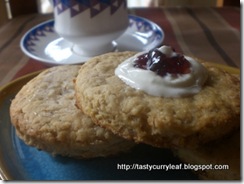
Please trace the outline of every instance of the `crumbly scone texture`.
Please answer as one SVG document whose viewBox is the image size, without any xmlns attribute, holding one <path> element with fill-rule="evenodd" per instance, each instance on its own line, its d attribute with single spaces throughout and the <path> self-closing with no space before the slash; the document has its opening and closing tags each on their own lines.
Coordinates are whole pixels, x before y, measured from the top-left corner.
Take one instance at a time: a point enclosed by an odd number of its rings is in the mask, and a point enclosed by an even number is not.
<svg viewBox="0 0 244 184">
<path fill-rule="evenodd" d="M 101 157 L 115 154 L 119 152 L 128 150 L 133 144 L 133 143 L 115 135 L 109 131 L 102 128 L 94 124 L 90 118 L 84 114 L 75 106 L 74 89 L 74 80 L 78 73 L 80 66 L 78 65 L 67 65 L 65 66 L 58 66 L 46 70 L 30 81 L 21 89 L 13 100 L 10 107 L 10 113 L 12 124 L 15 126 L 17 135 L 27 144 L 52 153 L 71 157 L 84 158 Z"/>
<path fill-rule="evenodd" d="M 192 171 L 194 171 L 198 174 L 201 179 L 210 180 L 241 180 L 241 175 L 240 171 L 241 167 L 240 152 L 240 129 L 227 137 L 216 142 L 202 146 L 196 149 L 187 149 L 181 148 L 183 149 L 174 150 L 174 154 L 180 158 L 186 165 L 190 164 L 195 167 L 195 171 L 192 166 Z M 201 166 L 206 168 L 204 170 L 200 168 L 196 168 L 197 166 Z"/>
<path fill-rule="evenodd" d="M 207 63 L 203 63 L 208 70 L 208 79 L 202 90 L 197 94 L 193 96 L 181 98 L 167 98 L 151 96 L 142 91 L 134 89 L 127 85 L 115 75 L 115 70 L 118 65 L 126 59 L 134 55 L 136 52 L 120 52 L 105 54 L 91 59 L 81 68 L 77 77 L 75 86 L 77 105 L 83 112 L 91 117 L 93 121 L 101 126 L 109 129 L 115 133 L 129 139 L 159 147 L 195 147 L 201 144 L 221 137 L 229 133 L 240 126 L 240 82 L 238 78 Z"/>
</svg>

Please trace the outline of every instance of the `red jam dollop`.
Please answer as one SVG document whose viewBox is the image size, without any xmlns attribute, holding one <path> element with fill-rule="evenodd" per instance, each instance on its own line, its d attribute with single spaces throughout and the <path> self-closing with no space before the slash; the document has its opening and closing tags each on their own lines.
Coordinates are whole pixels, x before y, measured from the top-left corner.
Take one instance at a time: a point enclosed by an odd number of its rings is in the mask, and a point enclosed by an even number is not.
<svg viewBox="0 0 244 184">
<path fill-rule="evenodd" d="M 171 97 L 183 97 L 193 95 L 199 92 L 204 84 L 208 77 L 208 73 L 207 69 L 193 58 L 175 52 L 171 47 L 167 46 L 160 46 L 162 47 L 146 52 L 139 53 L 127 59 L 119 65 L 115 70 L 115 75 L 117 76 L 129 86 L 138 90 L 141 90 L 152 96 Z"/>
<path fill-rule="evenodd" d="M 154 72 L 158 75 L 163 77 L 168 74 L 172 74 L 172 75 L 176 76 L 179 74 L 187 74 L 191 72 L 191 64 L 183 55 L 179 54 L 178 53 L 172 56 L 168 56 L 157 49 L 153 49 L 153 50 L 138 56 L 134 61 L 134 67 L 139 68 L 146 70 L 150 70 Z"/>
</svg>

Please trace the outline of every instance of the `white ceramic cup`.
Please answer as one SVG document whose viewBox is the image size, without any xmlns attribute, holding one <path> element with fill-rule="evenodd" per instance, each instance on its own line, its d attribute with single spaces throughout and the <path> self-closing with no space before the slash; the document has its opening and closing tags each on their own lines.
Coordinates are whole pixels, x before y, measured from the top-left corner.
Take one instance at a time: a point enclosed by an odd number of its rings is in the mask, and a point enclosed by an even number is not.
<svg viewBox="0 0 244 184">
<path fill-rule="evenodd" d="M 72 51 L 77 54 L 84 56 L 93 56 L 112 51 L 115 49 L 116 45 L 113 41 L 114 40 L 124 33 L 128 26 L 128 17 L 126 0 L 50 0 L 54 8 L 54 19 L 55 23 L 54 27 L 56 32 L 62 37 L 66 40 L 73 43 Z"/>
</svg>

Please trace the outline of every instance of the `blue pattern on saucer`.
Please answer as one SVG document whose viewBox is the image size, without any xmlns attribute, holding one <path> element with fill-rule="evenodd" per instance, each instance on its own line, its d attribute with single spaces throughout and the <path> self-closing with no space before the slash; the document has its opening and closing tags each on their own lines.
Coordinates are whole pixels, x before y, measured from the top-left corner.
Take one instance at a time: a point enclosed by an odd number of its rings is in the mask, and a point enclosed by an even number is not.
<svg viewBox="0 0 244 184">
<path fill-rule="evenodd" d="M 23 42 L 25 47 L 27 51 L 31 53 L 35 53 L 35 46 L 37 43 L 36 41 L 46 36 L 46 34 L 51 32 L 55 32 L 54 27 L 54 20 L 49 20 L 51 21 L 45 22 L 32 30 L 29 34 L 27 34 Z M 162 34 L 162 30 L 158 29 L 154 26 L 153 27 L 152 23 L 143 18 L 131 15 L 129 15 L 129 28 L 131 27 L 135 27 L 138 32 L 146 33 L 151 32 L 153 35 L 151 39 L 156 41 L 161 40 L 162 40 L 163 35 Z M 143 37 L 143 34 L 140 36 Z"/>
<path fill-rule="evenodd" d="M 39 25 L 39 26 L 32 30 L 30 34 L 27 35 L 23 41 L 23 44 L 27 51 L 31 53 L 35 53 L 35 51 L 36 41 L 37 41 L 43 37 L 44 37 L 48 34 L 46 33 L 51 33 L 55 32 L 54 27 L 54 21 L 52 20 L 53 21 L 48 21 L 44 23 Z"/>
<path fill-rule="evenodd" d="M 72 43 L 65 40 L 56 33 L 54 29 L 54 20 L 50 20 L 37 25 L 25 33 L 20 42 L 20 46 L 23 52 L 28 56 L 38 61 L 43 62 L 49 65 L 77 64 L 86 62 L 88 58 L 74 54 L 70 50 L 71 54 L 67 57 L 60 58 L 57 60 L 49 55 L 48 53 L 57 54 L 57 50 L 62 53 L 62 49 L 71 50 L 72 46 Z M 133 15 L 129 15 L 129 24 L 127 30 L 118 38 L 114 42 L 116 46 L 116 51 L 137 51 L 139 52 L 153 49 L 161 45 L 165 35 L 162 29 L 158 25 L 151 21 L 147 19 L 137 16 Z M 54 50 L 49 50 L 49 45 L 54 45 Z M 59 56 L 62 57 L 62 55 Z"/>
</svg>

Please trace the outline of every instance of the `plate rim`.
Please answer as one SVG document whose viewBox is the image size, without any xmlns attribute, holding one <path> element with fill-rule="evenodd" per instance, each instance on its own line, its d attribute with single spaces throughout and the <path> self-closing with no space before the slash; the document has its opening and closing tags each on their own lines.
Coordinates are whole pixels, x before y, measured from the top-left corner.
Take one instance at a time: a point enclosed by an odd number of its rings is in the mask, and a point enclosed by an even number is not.
<svg viewBox="0 0 244 184">
<path fill-rule="evenodd" d="M 53 23 L 54 25 L 54 19 L 49 19 L 34 26 L 25 32 L 20 41 L 20 47 L 23 52 L 29 57 L 38 61 L 39 62 L 44 63 L 50 65 L 64 65 L 67 63 L 56 63 L 51 61 L 51 59 L 47 59 L 39 57 L 33 54 L 26 49 L 25 44 L 24 44 L 26 39 L 29 34 L 38 28 L 46 24 Z M 162 44 L 165 37 L 165 33 L 161 27 L 156 23 L 146 18 L 132 14 L 128 14 L 128 19 L 130 19 L 130 18 L 143 20 L 143 22 L 146 22 L 153 26 L 152 27 L 156 29 L 157 36 L 158 35 L 160 34 L 160 38 L 158 42 L 155 47 L 157 47 L 161 45 Z M 73 62 L 69 63 L 66 64 L 77 64 L 86 63 L 84 62 Z M 61 38 L 56 32 L 54 32 L 58 37 L 58 39 Z"/>
<path fill-rule="evenodd" d="M 25 81 L 27 82 L 34 78 L 36 76 L 40 73 L 46 69 L 42 70 L 35 71 L 17 78 L 2 86 L 0 86 L 0 105 L 1 105 L 3 101 L 6 97 L 7 96 L 11 94 L 11 91 L 16 91 L 18 90 L 12 88 L 15 88 L 15 84 L 18 83 Z M 12 180 L 11 174 L 9 172 L 8 173 L 5 165 L 6 165 L 2 160 L 1 155 L 2 157 L 2 153 L 0 151 L 0 180 Z M 7 92 L 9 92 L 10 90 L 10 93 Z"/>
</svg>

